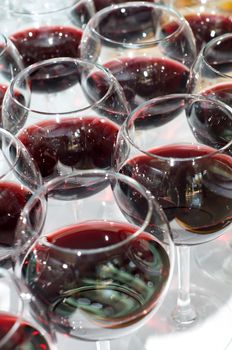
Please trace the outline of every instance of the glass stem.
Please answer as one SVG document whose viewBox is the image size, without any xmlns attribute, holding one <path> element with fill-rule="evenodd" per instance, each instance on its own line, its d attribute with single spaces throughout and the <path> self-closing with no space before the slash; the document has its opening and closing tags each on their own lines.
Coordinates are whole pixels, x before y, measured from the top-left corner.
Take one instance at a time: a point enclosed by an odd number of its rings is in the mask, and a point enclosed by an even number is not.
<svg viewBox="0 0 232 350">
<path fill-rule="evenodd" d="M 98 341 L 97 340 L 96 345 L 97 350 L 110 350 L 110 341 Z"/>
<path fill-rule="evenodd" d="M 176 246 L 177 253 L 178 275 L 178 288 L 177 305 L 173 313 L 173 317 L 176 322 L 181 325 L 186 325 L 190 324 L 196 320 L 197 316 L 196 312 L 191 302 L 190 289 L 190 247 L 186 246 Z"/>
</svg>

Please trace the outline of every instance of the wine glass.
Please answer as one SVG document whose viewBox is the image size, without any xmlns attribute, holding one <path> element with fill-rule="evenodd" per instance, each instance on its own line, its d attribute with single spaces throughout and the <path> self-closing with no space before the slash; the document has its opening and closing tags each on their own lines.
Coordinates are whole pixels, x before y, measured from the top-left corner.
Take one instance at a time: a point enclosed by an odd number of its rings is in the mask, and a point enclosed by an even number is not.
<svg viewBox="0 0 232 350">
<path fill-rule="evenodd" d="M 76 0 L 46 0 L 42 6 L 40 2 L 32 0 L 25 0 L 19 1 L 15 0 L 11 0 L 9 4 L 4 5 L 3 11 L 4 15 L 0 22 L 0 29 L 5 35 L 11 39 L 23 58 L 24 65 L 27 66 L 40 61 L 52 58 L 61 57 L 68 57 L 79 58 L 79 46 L 82 34 L 82 27 L 87 20 L 93 15 L 93 6 L 90 1 Z"/>
<path fill-rule="evenodd" d="M 230 33 L 218 37 L 209 42 L 202 50 L 192 69 L 192 76 L 190 82 L 191 86 L 191 90 L 200 95 L 213 99 L 222 101 L 232 108 L 232 67 L 230 55 L 232 52 L 232 34 Z M 202 249 L 196 250 L 195 255 L 197 263 L 209 276 L 225 282 L 231 284 L 232 280 L 231 268 L 232 264 L 231 253 L 232 251 L 230 234 L 227 235 L 209 244 L 207 254 L 202 254 Z M 214 116 L 214 118 L 208 114 L 195 117 L 189 119 L 190 125 L 194 131 L 197 138 L 203 143 L 220 148 L 232 139 L 232 117 L 223 118 L 220 114 Z M 232 156 L 232 147 L 228 149 L 228 154 Z"/>
<path fill-rule="evenodd" d="M 131 178 L 111 171 L 101 170 L 88 170 L 77 172 L 51 180 L 43 186 L 30 201 L 21 216 L 17 231 L 18 253 L 14 272 L 26 285 L 34 297 L 44 305 L 52 322 L 59 331 L 71 337 L 98 342 L 98 349 L 110 349 L 107 340 L 115 339 L 133 332 L 144 324 L 157 310 L 164 298 L 172 277 L 174 257 L 174 247 L 167 220 L 162 210 L 148 191 Z M 80 201 L 80 197 L 76 196 L 71 200 L 64 202 L 54 197 L 54 193 L 68 187 L 70 182 L 78 189 L 84 185 L 88 194 Z M 42 225 L 38 225 L 30 217 L 40 202 L 42 206 L 47 197 L 47 214 Z M 105 184 L 101 191 L 94 193 L 91 186 L 97 182 Z M 143 207 L 136 206 L 137 199 Z M 29 241 L 30 249 L 25 243 Z"/>
<path fill-rule="evenodd" d="M 23 208 L 31 196 L 42 183 L 42 180 L 39 172 L 30 158 L 28 153 L 25 148 L 18 139 L 17 139 L 7 131 L 0 128 L 0 266 L 10 267 L 12 258 L 15 252 L 15 232 L 17 223 Z M 33 214 L 37 215 L 37 219 L 39 220 L 40 214 L 39 212 L 41 208 L 38 207 L 38 210 Z"/>
<path fill-rule="evenodd" d="M 189 88 L 192 92 L 209 98 L 219 100 L 232 107 L 232 62 L 230 57 L 232 52 L 232 33 L 228 33 L 211 40 L 201 51 L 195 63 L 192 68 Z M 219 115 L 212 117 L 208 114 L 189 118 L 190 124 L 195 133 L 196 138 L 201 142 L 214 147 L 219 148 L 227 144 L 232 138 L 232 134 L 230 131 L 232 128 L 232 121 L 231 117 L 225 118 Z M 228 151 L 232 156 L 232 149 L 229 147 Z"/>
<path fill-rule="evenodd" d="M 183 15 L 188 22 L 192 30 L 196 40 L 196 44 L 198 52 L 204 47 L 206 43 L 218 36 L 228 33 L 232 33 L 232 5 L 230 0 L 171 0 L 171 5 Z"/>
<path fill-rule="evenodd" d="M 58 176 L 67 174 L 77 169 L 111 169 L 112 157 L 119 126 L 128 115 L 129 109 L 121 88 L 114 77 L 103 67 L 82 60 L 70 58 L 60 58 L 43 61 L 33 65 L 22 71 L 13 81 L 5 96 L 3 107 L 3 127 L 15 135 L 24 144 L 33 160 L 37 165 L 45 182 Z M 23 97 L 23 101 L 18 98 L 18 90 Z"/>
<path fill-rule="evenodd" d="M 219 309 L 221 304 L 217 295 L 213 295 L 213 290 L 209 290 L 200 285 L 191 286 L 190 271 L 190 247 L 199 245 L 215 239 L 224 233 L 230 227 L 232 212 L 232 158 L 225 153 L 232 145 L 232 141 L 219 149 L 201 144 L 194 136 L 188 121 L 192 116 L 204 115 L 208 113 L 212 116 L 215 114 L 231 118 L 231 109 L 220 101 L 207 99 L 205 96 L 185 94 L 173 94 L 150 100 L 135 109 L 122 127 L 118 137 L 115 159 L 115 168 L 121 173 L 138 181 L 152 193 L 161 205 L 169 221 L 177 251 L 178 269 L 178 278 L 177 301 L 173 306 L 174 299 L 173 292 L 170 297 L 170 303 L 164 316 L 166 328 L 170 333 L 182 330 L 190 330 L 194 327 L 204 329 L 203 325 L 207 324 L 206 319 Z M 231 338 L 231 332 L 223 337 L 226 342 Z M 148 129 L 146 119 L 150 119 L 149 124 L 154 126 Z M 197 335 L 195 341 L 202 340 Z M 212 340 L 216 341 L 213 334 L 211 334 Z M 213 330 L 217 326 L 213 323 Z"/>
<path fill-rule="evenodd" d="M 38 308 L 38 319 L 31 317 L 29 310 L 29 306 L 30 302 L 24 299 L 25 289 L 21 284 L 21 282 L 10 272 L 0 267 L 0 349 L 5 350 L 25 349 L 42 350 L 40 349 L 48 350 L 52 350 L 56 348 L 55 345 L 56 339 L 54 331 L 47 321 L 44 325 L 39 318 L 41 315 L 41 309 Z M 45 319 L 44 315 L 42 319 Z"/>
<path fill-rule="evenodd" d="M 13 43 L 6 37 L 2 34 L 0 32 L 0 125 L 2 124 L 1 119 L 1 113 L 3 98 L 11 80 L 23 69 L 23 65 L 22 60 L 19 54 L 19 53 Z"/>
<path fill-rule="evenodd" d="M 105 8 L 95 14 L 90 20 L 84 30 L 80 46 L 81 48 L 81 57 L 92 62 L 97 62 L 109 69 L 121 85 L 132 110 L 143 102 L 152 98 L 176 92 L 181 93 L 186 92 L 189 75 L 189 70 L 196 56 L 195 40 L 188 24 L 175 10 L 169 7 L 157 4 L 145 2 L 130 2 L 122 4 L 115 5 Z M 173 29 L 172 25 L 175 21 L 176 27 Z"/>
</svg>

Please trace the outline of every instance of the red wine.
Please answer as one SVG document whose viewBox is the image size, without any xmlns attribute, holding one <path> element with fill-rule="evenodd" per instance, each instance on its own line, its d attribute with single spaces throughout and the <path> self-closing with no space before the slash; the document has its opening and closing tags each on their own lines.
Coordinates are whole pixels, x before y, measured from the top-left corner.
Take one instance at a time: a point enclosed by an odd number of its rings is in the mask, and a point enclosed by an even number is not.
<svg viewBox="0 0 232 350">
<path fill-rule="evenodd" d="M 189 123 L 193 131 L 195 137 L 198 141 L 202 143 L 213 147 L 219 149 L 227 145 L 232 139 L 231 131 L 232 129 L 232 119 L 231 115 L 228 110 L 227 114 L 225 110 L 214 107 L 213 103 L 209 103 L 205 102 L 194 102 L 194 104 L 187 109 L 187 115 Z M 221 101 L 228 105 L 232 107 L 232 83 L 223 83 L 209 88 L 201 92 L 201 95 L 217 100 Z M 224 151 L 232 156 L 232 146 Z"/>
<path fill-rule="evenodd" d="M 169 145 L 150 150 L 149 152 L 160 157 L 181 158 L 173 162 L 155 157 L 153 158 L 147 155 L 139 156 L 132 158 L 121 168 L 120 172 L 135 179 L 144 185 L 158 199 L 170 221 L 174 219 L 189 232 L 204 234 L 216 232 L 231 223 L 232 213 L 232 158 L 224 154 L 216 154 L 208 159 L 196 160 L 195 163 L 190 160 L 183 161 L 183 158 L 197 157 L 209 154 L 214 149 L 204 146 L 184 145 Z M 143 204 L 141 198 L 136 198 L 136 200 L 131 201 L 138 211 Z M 132 195 L 128 188 L 122 189 L 125 195 Z"/>
<path fill-rule="evenodd" d="M 7 246 L 12 246 L 14 242 L 16 226 L 21 212 L 31 195 L 31 192 L 20 184 L 15 183 L 11 182 L 0 182 L 0 245 Z"/>
<path fill-rule="evenodd" d="M 124 58 L 109 62 L 104 65 L 108 68 L 116 78 L 122 87 L 126 98 L 129 103 L 132 111 L 142 103 L 150 99 L 161 96 L 173 93 L 182 93 L 186 92 L 186 88 L 189 75 L 189 70 L 181 64 L 175 61 L 169 59 L 155 58 L 138 57 L 136 58 Z M 93 83 L 88 85 L 88 89 L 87 94 L 91 96 L 94 99 L 98 100 L 107 89 L 107 84 L 99 73 L 95 73 L 92 77 Z M 168 116 L 160 113 L 159 118 L 153 116 L 142 118 L 139 121 L 143 127 L 148 127 L 155 124 L 163 123 L 162 118 L 167 122 L 167 118 L 173 118 L 175 114 L 174 112 L 179 112 L 180 105 L 176 104 L 173 108 L 172 113 Z"/>
<path fill-rule="evenodd" d="M 11 39 L 17 48 L 23 59 L 24 64 L 26 67 L 32 64 L 48 59 L 62 57 L 66 57 L 79 58 L 80 54 L 80 43 L 82 35 L 82 31 L 76 28 L 63 26 L 45 26 L 38 28 L 31 28 L 12 34 Z M 62 63 L 54 65 L 41 67 L 34 71 L 33 76 L 31 76 L 31 83 L 34 89 L 50 92 L 59 91 L 69 87 L 77 82 L 79 78 L 76 66 L 70 63 Z"/>
<path fill-rule="evenodd" d="M 97 117 L 77 117 L 75 118 L 64 118 L 58 121 L 54 119 L 43 121 L 37 124 L 29 126 L 21 131 L 18 136 L 20 140 L 25 146 L 38 167 L 45 181 L 49 180 L 63 174 L 71 173 L 75 169 L 81 170 L 88 169 L 106 169 L 110 168 L 115 144 L 118 131 L 118 127 L 105 119 L 101 119 Z"/>
<path fill-rule="evenodd" d="M 97 323 L 106 328 L 119 326 L 123 327 L 138 320 L 151 310 L 156 303 L 169 275 L 170 264 L 168 256 L 164 248 L 149 233 L 143 233 L 139 236 L 130 240 L 122 246 L 105 252 L 103 249 L 123 242 L 135 232 L 135 227 L 128 224 L 114 222 L 96 221 L 90 221 L 76 225 L 68 226 L 48 235 L 44 239 L 56 246 L 61 248 L 80 249 L 94 249 L 101 248 L 98 253 L 73 255 L 67 252 L 37 244 L 26 259 L 23 268 L 23 275 L 33 294 L 42 301 L 58 321 L 73 315 L 78 308 Z M 71 327 L 66 320 L 61 326 Z M 43 259 L 46 254 L 46 264 L 43 264 Z"/>
<path fill-rule="evenodd" d="M 0 84 L 0 127 L 3 127 L 2 114 L 2 106 L 4 97 L 6 92 L 8 88 L 8 86 L 4 84 Z M 11 104 L 9 111 L 13 114 L 11 115 L 20 115 L 20 107 L 16 104 Z M 22 104 L 25 104 L 25 99 L 23 95 L 18 91 L 14 91 L 14 98 L 17 99 L 18 102 Z"/>
<path fill-rule="evenodd" d="M 44 60 L 52 58 L 63 57 L 71 57 L 76 58 L 80 56 L 79 47 L 82 35 L 82 31 L 76 28 L 63 26 L 46 26 L 38 28 L 29 28 L 23 31 L 17 32 L 11 35 L 11 39 L 17 48 L 23 58 L 25 66 L 28 66 L 34 63 Z"/>
<path fill-rule="evenodd" d="M 186 67 L 179 63 L 168 59 L 139 57 L 131 59 L 129 58 L 124 58 L 120 60 L 108 62 L 105 66 L 110 69 L 110 70 L 120 83 L 122 86 L 127 99 L 130 103 L 132 110 L 142 103 L 152 98 L 173 93 L 180 93 L 186 91 L 186 86 L 189 75 L 189 71 Z"/>
<path fill-rule="evenodd" d="M 49 346 L 47 342 L 41 333 L 36 329 L 27 323 L 22 321 L 19 326 L 16 330 L 4 345 L 2 349 L 7 350 L 21 350 L 25 349 L 32 350 L 49 350 Z M 8 333 L 18 320 L 13 315 L 0 313 L 0 342 L 4 336 Z"/>
<path fill-rule="evenodd" d="M 197 51 L 199 52 L 202 47 L 211 40 L 216 37 L 224 34 L 232 32 L 232 21 L 230 18 L 223 15 L 203 13 L 199 14 L 190 14 L 185 16 L 185 17 L 189 24 L 193 32 L 196 42 Z M 170 22 L 170 23 L 164 26 L 162 30 L 165 35 L 171 34 L 177 30 L 178 24 L 174 22 Z"/>
</svg>

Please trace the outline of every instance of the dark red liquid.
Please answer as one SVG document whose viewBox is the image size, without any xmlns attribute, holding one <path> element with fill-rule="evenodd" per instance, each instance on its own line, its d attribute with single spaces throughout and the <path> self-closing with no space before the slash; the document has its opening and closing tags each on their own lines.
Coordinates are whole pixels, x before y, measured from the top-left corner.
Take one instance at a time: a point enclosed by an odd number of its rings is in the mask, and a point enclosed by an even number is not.
<svg viewBox="0 0 232 350">
<path fill-rule="evenodd" d="M 216 37 L 224 34 L 232 32 L 232 20 L 228 17 L 222 15 L 202 13 L 200 14 L 190 14 L 185 16 L 185 17 L 189 24 L 192 30 L 196 40 L 197 51 L 199 52 L 202 47 L 211 40 Z M 171 34 L 179 27 L 174 21 L 163 27 L 163 31 L 166 35 Z"/>
<path fill-rule="evenodd" d="M 80 55 L 80 49 L 79 47 L 82 35 L 82 31 L 76 28 L 61 26 L 46 26 L 38 28 L 29 28 L 26 30 L 15 33 L 11 36 L 11 39 L 17 48 L 23 59 L 24 64 L 26 67 L 32 64 L 48 59 L 62 57 L 67 57 L 78 58 Z M 49 66 L 37 69 L 31 77 L 31 82 L 36 89 L 49 92 L 64 89 L 77 82 L 79 76 L 73 69 L 72 64 L 58 64 L 48 67 Z"/>
<path fill-rule="evenodd" d="M 163 208 L 169 220 L 176 219 L 180 225 L 190 232 L 206 234 L 207 233 L 216 232 L 231 222 L 232 214 L 232 158 L 226 155 L 219 154 L 193 162 L 190 160 L 183 161 L 183 158 L 196 157 L 206 155 L 213 151 L 213 149 L 205 146 L 198 147 L 194 146 L 171 145 L 150 150 L 149 152 L 155 155 L 163 157 L 173 157 L 173 162 L 164 159 L 145 155 L 136 157 L 131 159 L 122 167 L 121 172 L 137 180 L 150 190 L 159 201 Z M 138 212 L 143 203 L 141 199 L 136 197 L 132 202 Z M 122 189 L 122 193 L 130 194 L 128 188 Z M 181 159 L 174 161 L 176 157 Z"/>
<path fill-rule="evenodd" d="M 14 243 L 15 233 L 16 226 L 21 212 L 31 195 L 31 192 L 22 186 L 22 185 L 10 182 L 0 182 L 0 245 L 10 246 Z"/>
<path fill-rule="evenodd" d="M 26 30 L 15 33 L 11 35 L 11 39 L 14 43 L 21 55 L 22 55 L 25 66 L 28 66 L 34 63 L 44 60 L 52 58 L 63 57 L 71 57 L 75 58 L 79 57 L 79 46 L 82 34 L 81 30 L 75 28 L 62 26 L 45 26 L 38 28 L 29 28 Z"/>
<path fill-rule="evenodd" d="M 137 107 L 142 103 L 153 98 L 173 93 L 182 93 L 186 92 L 187 81 L 189 76 L 189 70 L 184 66 L 178 62 L 166 59 L 138 57 L 133 59 L 127 58 L 108 62 L 105 66 L 109 69 L 116 78 L 122 87 L 126 98 L 129 103 L 132 110 Z M 92 78 L 95 84 L 89 84 L 87 93 L 95 99 L 99 99 L 103 94 L 107 87 L 106 83 L 100 74 L 96 73 Z M 159 118 L 153 118 L 153 116 L 142 118 L 139 122 L 144 127 L 159 124 L 162 119 L 162 110 Z M 180 106 L 175 105 L 172 110 L 177 112 Z M 163 118 L 167 121 L 167 114 Z M 174 117 L 173 112 L 169 117 Z"/>
<path fill-rule="evenodd" d="M 118 131 L 118 127 L 105 119 L 101 119 L 97 117 L 93 117 L 79 118 L 72 118 L 62 119 L 58 122 L 54 119 L 36 124 L 22 130 L 18 136 L 22 143 L 25 145 L 31 156 L 36 163 L 45 181 L 63 174 L 71 173 L 75 169 L 81 170 L 88 169 L 106 169 L 111 167 L 112 158 L 116 139 Z"/>
<path fill-rule="evenodd" d="M 34 328 L 27 323 L 21 322 L 19 326 L 9 339 L 3 345 L 2 349 L 7 350 L 21 350 L 25 349 L 32 350 L 49 350 L 48 343 L 38 330 Z M 9 332 L 11 332 L 12 326 L 13 328 L 17 321 L 15 317 L 9 314 L 0 314 L 0 342 L 4 336 Z"/>
<path fill-rule="evenodd" d="M 2 115 L 2 106 L 4 97 L 6 92 L 8 88 L 8 86 L 4 84 L 0 84 L 0 127 L 1 127 L 5 128 L 3 124 Z M 7 108 L 7 113 L 5 113 L 5 118 L 4 123 L 6 126 L 6 117 L 7 119 L 10 112 L 11 114 L 12 115 L 20 115 L 20 107 L 16 104 L 10 104 L 9 108 Z M 19 91 L 15 90 L 14 93 L 14 97 L 19 103 L 24 104 L 25 104 L 25 100 L 24 97 Z"/>
<path fill-rule="evenodd" d="M 123 327 L 138 320 L 151 310 L 156 303 L 169 275 L 169 258 L 163 247 L 149 234 L 143 233 L 120 247 L 103 252 L 103 249 L 112 245 L 122 243 L 135 232 L 135 227 L 122 223 L 99 221 L 90 221 L 77 225 L 69 226 L 46 236 L 46 240 L 56 246 L 72 249 L 91 249 L 102 248 L 98 253 L 88 254 L 78 254 L 73 250 L 73 255 L 64 251 L 57 251 L 54 247 L 46 248 L 42 245 L 36 245 L 25 261 L 23 269 L 24 278 L 32 291 L 46 306 L 58 323 L 65 317 L 67 321 L 62 323 L 62 327 L 72 328 L 68 321 L 68 316 L 73 317 L 74 313 L 79 308 L 89 318 L 103 326 L 110 327 L 118 326 Z M 46 265 L 43 264 L 43 257 L 46 250 Z"/>
<path fill-rule="evenodd" d="M 142 103 L 152 98 L 173 93 L 181 93 L 186 91 L 186 86 L 189 75 L 188 69 L 184 66 L 177 62 L 168 59 L 139 57 L 134 59 L 126 58 L 110 62 L 105 65 L 110 70 L 120 83 L 129 102 L 132 110 Z"/>
<path fill-rule="evenodd" d="M 232 139 L 231 133 L 232 127 L 232 116 L 228 110 L 227 114 L 223 108 L 219 109 L 217 106 L 217 110 L 212 103 L 203 102 L 199 103 L 196 102 L 188 109 L 187 114 L 189 123 L 197 140 L 200 142 L 213 147 L 219 149 L 227 145 Z M 212 99 L 218 100 L 223 102 L 232 108 L 232 84 L 228 83 L 226 84 L 220 84 L 212 87 L 200 93 L 204 96 L 210 97 Z M 232 156 L 232 145 L 224 151 Z"/>
</svg>

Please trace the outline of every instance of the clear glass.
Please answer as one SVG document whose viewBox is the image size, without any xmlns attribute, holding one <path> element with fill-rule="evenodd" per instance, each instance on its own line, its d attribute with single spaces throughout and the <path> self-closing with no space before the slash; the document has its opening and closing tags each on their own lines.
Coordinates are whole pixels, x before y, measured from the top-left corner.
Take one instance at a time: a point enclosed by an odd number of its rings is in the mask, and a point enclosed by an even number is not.
<svg viewBox="0 0 232 350">
<path fill-rule="evenodd" d="M 232 34 L 229 33 L 216 38 L 207 44 L 201 52 L 192 69 L 191 86 L 192 90 L 199 95 L 206 96 L 212 99 L 219 100 L 225 103 L 231 108 L 232 106 L 232 67 L 230 54 L 232 45 Z M 231 245 L 230 231 L 228 234 L 216 241 L 209 244 L 207 254 L 202 254 L 202 248 L 195 251 L 196 262 L 201 269 L 210 276 L 216 279 L 224 282 L 230 284 L 232 283 L 232 263 L 231 254 L 232 250 Z M 191 121 L 191 127 L 201 131 L 199 134 L 199 138 L 204 144 L 213 145 L 218 148 L 223 146 L 232 139 L 232 117 L 224 118 L 218 115 L 217 118 L 211 119 L 206 117 L 201 120 L 197 119 Z M 229 153 L 232 157 L 232 148 Z"/>
<path fill-rule="evenodd" d="M 56 339 L 54 331 L 47 319 L 45 324 L 45 317 L 43 317 L 44 323 L 39 319 L 43 310 L 36 306 L 38 314 L 37 313 L 38 318 L 36 320 L 30 313 L 30 305 L 33 301 L 29 299 L 27 300 L 22 297 L 25 295 L 25 287 L 21 285 L 21 282 L 11 273 L 4 269 L 0 268 L 0 349 L 5 350 L 25 349 L 32 350 L 39 350 L 43 349 L 48 350 L 55 350 Z"/>
<path fill-rule="evenodd" d="M 0 127 L 2 124 L 2 119 L 1 114 L 3 99 L 7 89 L 12 79 L 23 69 L 23 65 L 22 60 L 19 54 L 19 53 L 13 43 L 6 37 L 2 34 L 0 32 Z"/>
<path fill-rule="evenodd" d="M 31 196 L 42 183 L 42 180 L 39 172 L 30 158 L 28 153 L 21 143 L 12 135 L 5 130 L 0 128 L 0 266 L 10 267 L 15 251 L 15 232 L 17 224 L 21 211 Z M 38 210 L 38 220 L 40 215 Z"/>
<path fill-rule="evenodd" d="M 181 15 L 169 7 L 157 4 L 145 2 L 130 2 L 122 4 L 116 5 L 103 9 L 95 14 L 90 20 L 84 30 L 81 42 L 81 57 L 92 62 L 97 62 L 109 69 L 116 78 L 122 87 L 132 110 L 142 103 L 152 98 L 173 93 L 185 93 L 187 89 L 187 84 L 189 76 L 189 70 L 196 56 L 196 50 L 194 37 L 188 24 Z"/>
<path fill-rule="evenodd" d="M 190 90 L 199 95 L 212 99 L 221 101 L 230 107 L 232 107 L 232 63 L 230 55 L 232 44 L 232 32 L 218 37 L 210 41 L 201 51 L 195 63 L 192 68 L 190 82 Z M 229 115 L 226 119 L 219 115 L 212 118 L 206 115 L 204 118 L 189 119 L 191 128 L 196 131 L 196 137 L 203 143 L 216 148 L 220 148 L 224 146 L 232 139 L 232 135 L 231 131 L 232 127 L 232 119 Z M 232 156 L 232 151 L 230 148 L 229 152 Z"/>
<path fill-rule="evenodd" d="M 34 297 L 43 303 L 50 319 L 58 331 L 69 337 L 97 342 L 97 349 L 109 349 L 109 340 L 118 338 L 133 332 L 144 324 L 158 309 L 163 301 L 168 289 L 172 276 L 174 264 L 174 247 L 167 220 L 162 210 L 148 191 L 131 178 L 111 171 L 100 170 L 90 171 L 86 170 L 52 180 L 43 186 L 30 201 L 22 214 L 17 233 L 19 255 L 15 268 L 16 275 L 25 283 Z M 39 203 L 43 204 L 47 197 L 47 214 L 41 227 L 31 220 L 31 214 Z M 64 201 L 54 197 L 54 192 L 70 191 L 70 183 L 75 194 L 72 200 Z M 29 250 L 26 244 L 21 250 L 21 241 L 34 240 L 38 238 Z M 102 190 L 94 193 L 93 188 L 96 183 L 101 184 Z M 83 185 L 85 189 L 85 198 L 83 198 Z"/>
<path fill-rule="evenodd" d="M 161 205 L 169 221 L 177 251 L 178 275 L 177 302 L 173 305 L 176 288 L 170 295 L 170 302 L 163 317 L 167 320 L 166 328 L 173 332 L 198 327 L 204 329 L 202 325 L 210 316 L 220 308 L 220 296 L 216 295 L 204 285 L 199 285 L 199 279 L 191 285 L 190 266 L 190 247 L 202 245 L 222 235 L 231 227 L 232 201 L 231 191 L 232 177 L 232 159 L 228 154 L 232 146 L 232 141 L 219 150 L 202 144 L 198 141 L 189 123 L 190 119 L 210 114 L 211 118 L 218 115 L 231 118 L 231 109 L 219 101 L 208 99 L 202 96 L 183 94 L 175 94 L 154 99 L 143 104 L 134 111 L 122 127 L 118 137 L 115 158 L 115 167 L 121 173 L 138 181 L 150 191 Z M 225 339 L 227 345 L 230 335 L 226 334 Z"/>
<path fill-rule="evenodd" d="M 232 4 L 231 0 L 171 0 L 170 4 L 183 15 L 190 25 L 191 28 L 195 37 L 198 52 L 211 40 L 221 35 L 232 32 Z"/>
<path fill-rule="evenodd" d="M 69 58 L 60 58 L 41 62 L 25 69 L 15 78 L 5 96 L 3 108 L 3 124 L 4 128 L 15 134 L 25 146 L 33 160 L 37 165 L 45 182 L 53 178 L 70 173 L 74 170 L 91 169 L 111 169 L 112 158 L 115 143 L 120 124 L 128 116 L 129 108 L 122 90 L 113 76 L 104 67 L 81 60 Z"/>
<path fill-rule="evenodd" d="M 133 0 L 126 1 L 124 0 L 92 0 L 95 11 L 96 13 L 104 8 L 109 6 L 113 4 L 119 4 L 127 2 L 132 2 Z M 163 2 L 163 0 L 148 0 L 145 2 L 149 2 L 158 4 L 162 4 Z M 141 0 L 136 0 L 133 2 L 139 1 Z"/>
<path fill-rule="evenodd" d="M 76 0 L 45 0 L 42 5 L 39 1 L 27 0 L 18 1 L 16 0 L 10 0 L 9 3 L 0 5 L 1 10 L 0 19 L 0 31 L 13 41 L 23 59 L 25 66 L 47 59 L 59 57 L 68 57 L 79 58 L 79 46 L 82 34 L 82 28 L 94 13 L 92 1 Z"/>
</svg>

